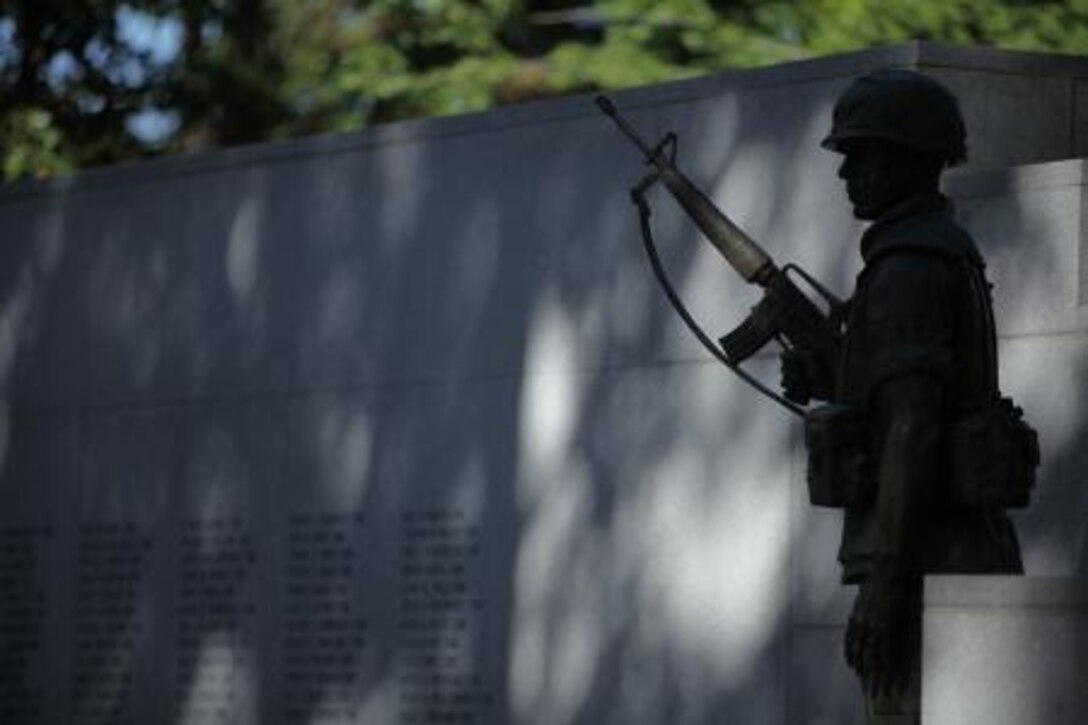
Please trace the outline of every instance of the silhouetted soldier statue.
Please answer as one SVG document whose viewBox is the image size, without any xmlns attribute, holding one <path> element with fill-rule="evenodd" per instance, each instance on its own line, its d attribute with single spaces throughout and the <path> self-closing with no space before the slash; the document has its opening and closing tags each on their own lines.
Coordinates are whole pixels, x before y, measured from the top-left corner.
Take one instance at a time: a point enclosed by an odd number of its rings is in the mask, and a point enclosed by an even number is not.
<svg viewBox="0 0 1088 725">
<path fill-rule="evenodd" d="M 844 155 L 839 171 L 856 218 L 872 222 L 859 241 L 864 264 L 846 314 L 838 372 L 820 375 L 802 349 L 783 354 L 783 387 L 787 397 L 803 403 L 814 397 L 834 403 L 810 413 L 806 437 L 810 458 L 810 485 L 814 502 L 846 509 L 839 555 L 844 583 L 859 585 L 845 637 L 845 657 L 860 678 L 866 694 L 869 723 L 919 723 L 922 577 L 927 573 L 1021 573 L 1022 567 L 1017 537 L 1003 506 L 1011 505 L 1003 491 L 991 496 L 963 490 L 991 484 L 972 478 L 986 461 L 1034 470 L 1031 436 L 1015 431 L 1020 415 L 998 392 L 995 329 L 983 261 L 969 234 L 953 220 L 949 202 L 938 190 L 942 171 L 966 159 L 965 129 L 956 98 L 940 83 L 912 71 L 889 69 L 857 79 L 838 100 L 824 147 Z M 1008 429 L 1020 448 L 1011 454 L 960 431 L 964 423 Z"/>
<path fill-rule="evenodd" d="M 1018 540 L 1004 508 L 1026 506 L 1039 461 L 1037 436 L 998 385 L 996 334 L 984 262 L 968 233 L 956 223 L 938 185 L 943 170 L 966 159 L 965 129 L 956 98 L 941 84 L 913 71 L 882 71 L 858 79 L 838 100 L 824 146 L 845 156 L 839 171 L 856 216 L 872 223 L 860 241 L 864 266 L 849 304 L 843 305 L 795 265 L 780 266 L 674 166 L 677 139 L 670 132 L 654 147 L 645 143 L 605 96 L 596 103 L 637 147 L 654 170 L 632 189 L 648 257 L 671 303 L 703 345 L 752 386 L 804 418 L 811 503 L 845 510 L 840 557 L 845 583 L 859 585 L 845 641 L 846 657 L 864 685 L 870 724 L 917 724 L 919 709 L 922 580 L 925 573 L 1022 573 Z M 666 278 L 653 244 L 646 191 L 657 182 L 663 184 L 708 240 L 746 281 L 763 287 L 763 297 L 743 323 L 714 345 L 692 318 Z M 740 364 L 775 338 L 783 343 L 783 399 L 739 369 Z M 805 278 L 832 308 L 825 313 L 796 286 L 791 271 Z M 829 403 L 807 410 L 801 407 L 815 398 Z"/>
</svg>

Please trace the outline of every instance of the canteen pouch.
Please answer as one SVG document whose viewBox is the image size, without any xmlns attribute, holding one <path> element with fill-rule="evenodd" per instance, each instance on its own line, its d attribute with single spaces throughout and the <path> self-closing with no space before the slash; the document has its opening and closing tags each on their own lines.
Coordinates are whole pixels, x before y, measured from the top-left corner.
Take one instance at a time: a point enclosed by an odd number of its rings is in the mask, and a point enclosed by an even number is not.
<svg viewBox="0 0 1088 725">
<path fill-rule="evenodd" d="M 868 451 L 868 436 L 865 416 L 854 407 L 833 404 L 818 407 L 805 414 L 805 441 L 808 454 L 807 479 L 811 504 L 817 506 L 835 508 L 853 508 L 867 506 L 872 500 L 875 489 L 874 470 Z"/>
<path fill-rule="evenodd" d="M 1001 398 L 998 402 L 957 422 L 951 430 L 952 504 L 974 508 L 1020 508 L 1028 505 L 1035 483 L 1035 472 L 1041 460 L 1037 433 L 1023 418 L 1023 411 L 1008 398 Z"/>
</svg>

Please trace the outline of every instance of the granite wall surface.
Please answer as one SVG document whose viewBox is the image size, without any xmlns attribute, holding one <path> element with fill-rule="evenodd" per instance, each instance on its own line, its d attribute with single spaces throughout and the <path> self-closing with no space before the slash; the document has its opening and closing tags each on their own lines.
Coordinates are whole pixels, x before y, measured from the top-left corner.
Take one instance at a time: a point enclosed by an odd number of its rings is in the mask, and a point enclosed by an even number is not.
<svg viewBox="0 0 1088 725">
<path fill-rule="evenodd" d="M 983 722 L 998 725 L 1077 725 L 1088 719 L 1088 690 L 1085 686 L 1085 674 L 1088 670 L 1088 578 L 946 576 L 929 578 L 926 585 L 925 643 L 926 661 L 923 683 L 923 722 L 927 725 L 957 725 Z"/>
<path fill-rule="evenodd" d="M 859 723 L 858 692 L 838 653 L 849 594 L 836 584 L 837 513 L 807 506 L 797 419 L 764 401 L 706 358 L 668 309 L 647 271 L 626 189 L 643 172 L 637 157 L 586 96 L 495 111 L 101 171 L 0 191 L 0 621 L 0 721 L 59 723 L 625 723 Z M 886 66 L 915 66 L 946 79 L 961 95 L 972 131 L 972 162 L 949 178 L 948 189 L 989 257 L 1000 306 L 1003 382 L 1041 428 L 1045 461 L 1037 503 L 1018 517 L 1030 573 L 1053 576 L 1088 573 L 1088 490 L 1083 484 L 1088 373 L 1083 248 L 1087 60 L 915 44 L 617 93 L 614 100 L 648 137 L 678 132 L 681 166 L 780 261 L 796 261 L 841 292 L 858 269 L 855 223 L 835 178 L 836 157 L 818 149 L 835 95 L 860 72 Z M 664 196 L 655 195 L 655 221 L 666 263 L 696 315 L 715 333 L 737 324 L 759 297 L 728 270 Z M 770 351 L 749 368 L 773 381 L 777 362 Z"/>
</svg>

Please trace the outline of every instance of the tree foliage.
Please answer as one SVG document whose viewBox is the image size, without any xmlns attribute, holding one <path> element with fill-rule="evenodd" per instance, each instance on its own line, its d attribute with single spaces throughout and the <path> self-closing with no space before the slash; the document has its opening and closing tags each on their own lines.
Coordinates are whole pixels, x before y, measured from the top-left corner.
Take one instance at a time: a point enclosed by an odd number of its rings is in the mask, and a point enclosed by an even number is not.
<svg viewBox="0 0 1088 725">
<path fill-rule="evenodd" d="M 0 0 L 0 162 L 5 179 L 46 176 L 80 168 L 162 154 L 307 134 L 349 130 L 399 119 L 469 112 L 540 97 L 650 83 L 731 68 L 754 66 L 912 39 L 1078 53 L 1088 46 L 1088 0 L 398 0 Z"/>
</svg>

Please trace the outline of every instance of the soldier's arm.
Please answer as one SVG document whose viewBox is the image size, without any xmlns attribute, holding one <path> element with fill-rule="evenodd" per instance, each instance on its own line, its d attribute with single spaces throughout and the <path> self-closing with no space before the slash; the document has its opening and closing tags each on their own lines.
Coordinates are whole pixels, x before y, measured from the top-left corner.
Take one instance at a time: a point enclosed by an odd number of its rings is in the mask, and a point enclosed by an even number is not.
<svg viewBox="0 0 1088 725">
<path fill-rule="evenodd" d="M 877 468 L 878 483 L 874 514 L 875 525 L 874 554 L 879 563 L 905 575 L 917 573 L 916 546 L 919 530 L 932 499 L 932 486 L 939 480 L 940 450 L 944 410 L 944 390 L 952 379 L 954 325 L 952 310 L 956 298 L 954 268 L 932 255 L 897 254 L 883 262 L 873 278 L 868 335 L 872 343 L 873 386 L 869 392 L 870 420 L 879 437 Z"/>
<path fill-rule="evenodd" d="M 861 587 L 851 617 L 846 639 L 847 659 L 861 677 L 871 696 L 903 690 L 910 678 L 917 650 L 916 639 L 920 634 L 920 603 L 922 568 L 920 544 L 933 493 L 933 482 L 938 480 L 941 396 L 941 385 L 931 376 L 912 374 L 888 380 L 875 392 L 874 417 L 882 432 L 884 443 L 878 465 L 878 490 L 874 513 L 875 539 L 870 574 Z"/>
<path fill-rule="evenodd" d="M 939 479 L 942 396 L 941 385 L 934 377 L 923 374 L 911 374 L 886 381 L 874 392 L 874 419 L 882 433 L 883 444 L 878 465 L 878 485 L 875 509 L 876 537 L 874 551 L 876 565 L 897 576 L 912 577 L 920 573 L 921 563 L 917 558 L 921 531 L 933 499 L 932 485 Z"/>
<path fill-rule="evenodd" d="M 911 644 L 919 628 L 922 560 L 920 550 L 939 472 L 943 397 L 948 380 L 947 365 L 951 359 L 946 277 L 942 266 L 924 257 L 901 255 L 885 260 L 872 280 L 867 337 L 871 344 L 874 385 L 869 394 L 870 423 L 879 437 L 877 452 L 877 494 L 869 520 L 871 541 L 869 573 L 858 594 L 847 633 L 847 658 L 873 694 L 901 688 L 908 680 L 915 647 Z"/>
</svg>

